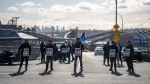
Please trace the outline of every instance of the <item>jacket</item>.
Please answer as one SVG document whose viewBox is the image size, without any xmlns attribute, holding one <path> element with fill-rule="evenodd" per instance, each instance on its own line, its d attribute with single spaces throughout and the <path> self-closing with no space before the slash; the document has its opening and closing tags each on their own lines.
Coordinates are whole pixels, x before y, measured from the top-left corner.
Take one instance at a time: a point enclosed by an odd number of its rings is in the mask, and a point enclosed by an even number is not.
<svg viewBox="0 0 150 84">
<path fill-rule="evenodd" d="M 73 46 L 73 51 L 75 54 L 75 48 L 81 48 L 81 54 L 83 49 L 84 51 L 84 45 L 80 42 L 76 42 Z"/>
<path fill-rule="evenodd" d="M 133 57 L 134 52 L 134 48 L 133 48 L 132 44 L 129 45 L 124 48 L 126 49 L 130 49 L 130 56 L 128 57 Z"/>
<path fill-rule="evenodd" d="M 118 51 L 118 49 L 116 45 L 111 45 L 109 49 L 110 52 L 110 49 L 115 49 L 115 57 L 117 55 Z"/>
<path fill-rule="evenodd" d="M 53 57 L 56 52 L 55 47 L 53 44 L 47 44 L 45 48 L 45 55 L 46 53 L 46 49 L 49 48 L 53 48 Z"/>
<path fill-rule="evenodd" d="M 18 53 L 21 54 L 22 57 L 23 55 L 24 48 L 28 48 L 29 50 L 29 56 L 31 53 L 31 47 L 28 43 L 24 43 L 22 44 L 21 44 L 18 50 Z"/>
</svg>

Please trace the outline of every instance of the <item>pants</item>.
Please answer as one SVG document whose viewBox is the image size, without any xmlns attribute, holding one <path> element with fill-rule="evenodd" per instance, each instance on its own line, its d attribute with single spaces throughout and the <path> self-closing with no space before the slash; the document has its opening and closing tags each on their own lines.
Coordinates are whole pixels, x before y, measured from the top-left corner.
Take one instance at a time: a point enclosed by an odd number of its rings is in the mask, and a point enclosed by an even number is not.
<svg viewBox="0 0 150 84">
<path fill-rule="evenodd" d="M 117 53 L 116 58 L 117 63 L 119 64 L 119 53 Z"/>
<path fill-rule="evenodd" d="M 119 58 L 121 62 L 122 65 L 122 62 L 121 51 L 119 51 Z"/>
<path fill-rule="evenodd" d="M 43 61 L 43 59 L 45 63 L 45 55 L 43 51 L 41 51 L 41 64 Z"/>
<path fill-rule="evenodd" d="M 27 56 L 21 56 L 21 59 L 20 66 L 19 70 L 21 70 L 23 64 L 24 58 L 26 62 L 25 66 L 26 70 L 28 66 L 28 61 L 29 57 Z"/>
<path fill-rule="evenodd" d="M 54 61 L 56 61 L 58 56 L 58 52 L 56 52 L 54 56 Z"/>
<path fill-rule="evenodd" d="M 53 56 L 47 56 L 46 59 L 46 69 L 44 70 L 48 70 L 49 61 L 50 59 L 50 66 L 52 71 L 53 69 Z"/>
<path fill-rule="evenodd" d="M 115 72 L 116 70 L 116 57 L 110 57 L 110 60 L 111 64 L 110 69 L 112 69 L 113 67 L 113 63 L 114 65 Z"/>
<path fill-rule="evenodd" d="M 134 71 L 133 64 L 133 58 L 131 57 L 126 57 L 126 61 L 128 68 L 128 70 L 130 70 Z"/>
<path fill-rule="evenodd" d="M 109 66 L 109 54 L 105 53 L 104 55 L 103 64 L 104 62 L 104 65 L 107 58 L 107 62 Z"/>
<path fill-rule="evenodd" d="M 60 61 L 60 63 L 63 57 L 63 62 L 65 62 L 66 58 L 66 53 L 61 53 Z"/>
<path fill-rule="evenodd" d="M 75 59 L 73 53 L 74 52 L 71 52 L 72 60 L 73 61 Z"/>
<path fill-rule="evenodd" d="M 68 61 L 70 64 L 70 53 L 71 52 L 67 53 Z"/>
<path fill-rule="evenodd" d="M 83 56 L 75 56 L 74 69 L 75 72 L 77 64 L 77 60 L 79 57 L 80 65 L 80 69 L 83 70 L 82 57 Z"/>
</svg>

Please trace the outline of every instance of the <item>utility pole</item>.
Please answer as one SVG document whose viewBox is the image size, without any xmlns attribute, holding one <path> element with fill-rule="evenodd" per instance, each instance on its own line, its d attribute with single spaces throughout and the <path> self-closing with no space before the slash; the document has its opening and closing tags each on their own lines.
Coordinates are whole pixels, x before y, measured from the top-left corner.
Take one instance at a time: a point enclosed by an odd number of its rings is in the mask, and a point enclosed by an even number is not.
<svg viewBox="0 0 150 84">
<path fill-rule="evenodd" d="M 76 39 L 78 36 L 78 27 L 76 27 Z"/>
<path fill-rule="evenodd" d="M 117 23 L 117 0 L 115 0 L 116 2 L 116 25 Z"/>
<path fill-rule="evenodd" d="M 17 19 L 21 18 L 19 17 L 13 17 L 12 20 L 15 19 L 15 22 L 14 22 L 16 25 L 17 27 Z"/>
</svg>

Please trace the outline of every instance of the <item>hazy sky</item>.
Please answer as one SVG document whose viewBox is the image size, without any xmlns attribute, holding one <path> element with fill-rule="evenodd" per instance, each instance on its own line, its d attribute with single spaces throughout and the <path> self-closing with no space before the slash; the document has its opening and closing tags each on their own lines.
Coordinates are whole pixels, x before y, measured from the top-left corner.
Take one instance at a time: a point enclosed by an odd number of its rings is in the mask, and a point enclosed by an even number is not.
<svg viewBox="0 0 150 84">
<path fill-rule="evenodd" d="M 79 29 L 94 29 L 103 30 L 112 29 L 112 28 L 115 23 L 115 0 L 0 0 L 0 19 L 2 22 L 2 24 L 7 24 L 8 20 L 9 20 L 13 17 L 20 17 L 19 21 L 18 19 L 18 24 L 20 25 L 35 26 L 33 25 L 46 26 L 53 26 L 53 22 L 55 26 L 63 27 L 61 26 L 63 26 L 69 29 L 70 26 L 72 28 L 79 27 Z M 146 28 L 150 28 L 150 0 L 117 0 L 118 2 L 118 11 L 122 16 L 124 20 L 124 28 L 142 28 L 140 27 Z M 118 24 L 121 26 L 122 21 L 120 16 L 118 14 Z"/>
</svg>

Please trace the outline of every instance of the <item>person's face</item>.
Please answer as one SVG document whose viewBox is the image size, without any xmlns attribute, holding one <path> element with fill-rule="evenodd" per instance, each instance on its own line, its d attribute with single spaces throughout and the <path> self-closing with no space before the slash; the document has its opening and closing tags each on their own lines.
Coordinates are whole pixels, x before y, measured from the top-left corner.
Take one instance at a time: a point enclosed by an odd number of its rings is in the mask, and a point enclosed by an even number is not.
<svg viewBox="0 0 150 84">
<path fill-rule="evenodd" d="M 80 42 L 80 39 L 77 39 L 77 42 Z"/>
<path fill-rule="evenodd" d="M 27 39 L 26 41 L 25 39 L 24 43 L 28 43 Z"/>
<path fill-rule="evenodd" d="M 114 45 L 114 42 L 112 42 L 112 45 Z"/>
<path fill-rule="evenodd" d="M 67 44 L 70 45 L 70 43 Z"/>
<path fill-rule="evenodd" d="M 130 45 L 130 42 L 127 42 L 127 45 Z"/>
<path fill-rule="evenodd" d="M 106 44 L 109 45 L 109 42 Z"/>
<path fill-rule="evenodd" d="M 49 41 L 49 44 L 52 44 L 52 41 Z"/>
</svg>

